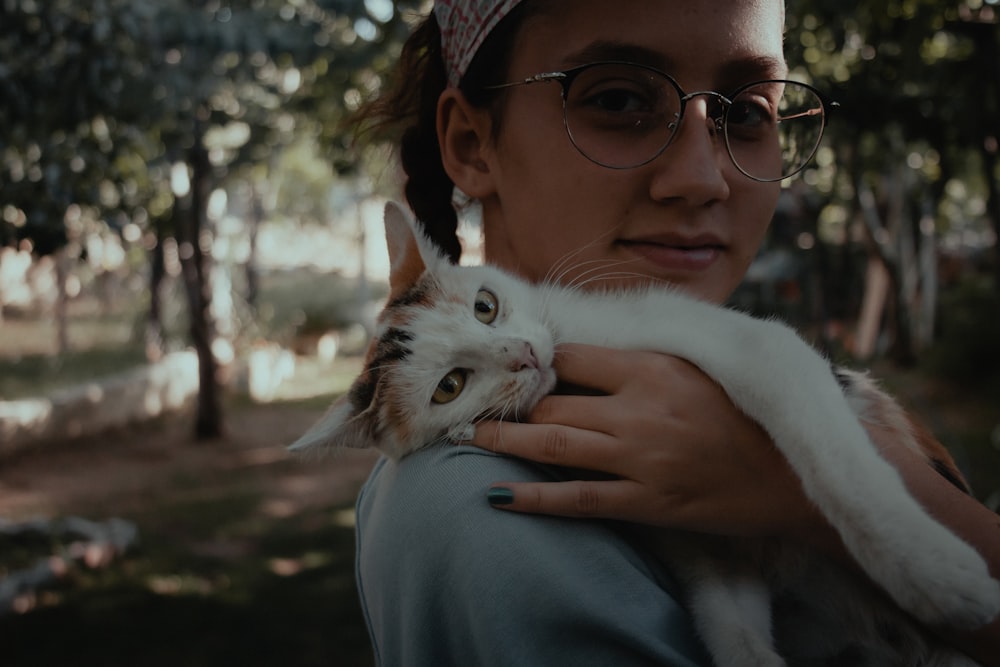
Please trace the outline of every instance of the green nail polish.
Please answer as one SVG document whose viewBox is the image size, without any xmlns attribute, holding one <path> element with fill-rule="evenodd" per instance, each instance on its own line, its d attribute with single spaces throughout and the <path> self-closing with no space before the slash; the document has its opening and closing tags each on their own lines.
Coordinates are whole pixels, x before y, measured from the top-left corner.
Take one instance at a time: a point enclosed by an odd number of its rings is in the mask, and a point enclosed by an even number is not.
<svg viewBox="0 0 1000 667">
<path fill-rule="evenodd" d="M 489 503 L 494 506 L 511 504 L 514 500 L 514 495 L 511 489 L 503 487 L 496 487 L 489 489 L 487 497 Z"/>
</svg>

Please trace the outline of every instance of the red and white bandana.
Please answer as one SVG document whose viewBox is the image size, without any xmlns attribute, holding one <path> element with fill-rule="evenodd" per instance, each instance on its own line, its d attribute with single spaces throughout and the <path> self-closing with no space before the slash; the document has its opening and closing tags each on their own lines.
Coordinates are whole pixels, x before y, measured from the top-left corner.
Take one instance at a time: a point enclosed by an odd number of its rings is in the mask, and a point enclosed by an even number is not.
<svg viewBox="0 0 1000 667">
<path fill-rule="evenodd" d="M 435 0 L 434 11 L 442 36 L 442 49 L 447 70 L 449 85 L 457 87 L 473 58 L 486 37 L 506 14 L 522 0 Z"/>
</svg>

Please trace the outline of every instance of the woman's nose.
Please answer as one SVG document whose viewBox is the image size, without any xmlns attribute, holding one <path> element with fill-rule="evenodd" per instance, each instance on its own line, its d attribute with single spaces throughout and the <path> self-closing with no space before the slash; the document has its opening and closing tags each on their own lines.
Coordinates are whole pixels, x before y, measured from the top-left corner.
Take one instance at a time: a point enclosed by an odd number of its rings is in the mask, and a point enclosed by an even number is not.
<svg viewBox="0 0 1000 667">
<path fill-rule="evenodd" d="M 727 152 L 720 115 L 710 98 L 698 96 L 688 101 L 678 128 L 670 146 L 651 165 L 657 170 L 650 194 L 657 199 L 680 198 L 693 205 L 701 205 L 714 201 L 726 199 L 729 195 L 729 186 L 727 178 L 731 171 L 731 161 Z"/>
</svg>

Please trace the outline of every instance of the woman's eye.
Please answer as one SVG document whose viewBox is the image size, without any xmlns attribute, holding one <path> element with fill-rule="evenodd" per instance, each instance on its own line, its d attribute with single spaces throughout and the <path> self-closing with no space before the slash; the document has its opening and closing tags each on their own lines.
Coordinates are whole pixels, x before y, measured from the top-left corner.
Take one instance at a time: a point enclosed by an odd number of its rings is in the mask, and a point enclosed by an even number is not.
<svg viewBox="0 0 1000 667">
<path fill-rule="evenodd" d="M 648 98 L 626 88 L 610 88 L 593 94 L 589 99 L 593 105 L 605 111 L 619 113 L 644 111 L 651 108 Z"/>
<path fill-rule="evenodd" d="M 490 324 L 496 319 L 499 309 L 497 297 L 491 291 L 484 289 L 480 289 L 477 294 L 474 304 L 474 311 L 476 319 L 485 324 Z"/>
<path fill-rule="evenodd" d="M 454 369 L 443 378 L 439 382 L 432 396 L 432 402 L 436 404 L 443 404 L 448 403 L 456 399 L 461 393 L 465 386 L 467 375 L 466 369 Z"/>
<path fill-rule="evenodd" d="M 738 98 L 729 109 L 726 121 L 727 129 L 736 134 L 741 138 L 747 135 L 772 131 L 774 127 L 775 120 L 771 110 L 771 106 L 764 100 L 757 101 L 753 99 L 746 99 Z"/>
</svg>

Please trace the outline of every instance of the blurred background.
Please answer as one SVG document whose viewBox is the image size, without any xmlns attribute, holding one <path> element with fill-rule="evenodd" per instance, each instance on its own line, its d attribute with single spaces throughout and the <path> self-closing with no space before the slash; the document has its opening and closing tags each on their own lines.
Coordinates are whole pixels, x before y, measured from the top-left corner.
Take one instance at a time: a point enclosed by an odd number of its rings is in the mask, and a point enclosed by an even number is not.
<svg viewBox="0 0 1000 667">
<path fill-rule="evenodd" d="M 371 0 L 0 0 L 0 630 L 3 665 L 371 664 L 372 657 L 353 586 L 353 498 L 374 458 L 367 452 L 350 452 L 322 461 L 290 461 L 284 450 L 351 381 L 385 289 L 386 259 L 380 219 L 384 199 L 398 196 L 399 176 L 387 146 L 354 144 L 341 121 L 380 88 L 409 30 L 431 2 Z M 986 505 L 1000 506 L 1000 21 L 998 0 L 788 0 L 786 42 L 792 77 L 814 84 L 840 103 L 812 167 L 786 185 L 769 238 L 732 305 L 789 321 L 835 361 L 873 372 L 944 441 Z M 462 232 L 468 258 L 478 253 L 474 214 Z"/>
</svg>

